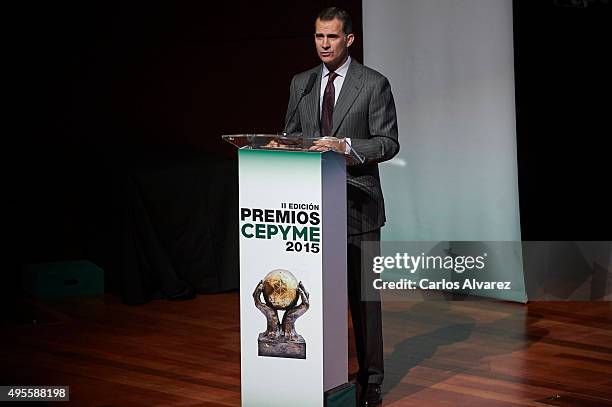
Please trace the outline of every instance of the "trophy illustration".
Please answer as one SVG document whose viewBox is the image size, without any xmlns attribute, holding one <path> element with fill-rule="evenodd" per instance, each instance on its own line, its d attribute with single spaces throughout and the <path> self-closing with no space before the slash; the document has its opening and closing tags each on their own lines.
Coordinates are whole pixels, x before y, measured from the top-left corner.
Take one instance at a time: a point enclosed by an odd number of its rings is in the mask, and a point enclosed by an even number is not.
<svg viewBox="0 0 612 407">
<path fill-rule="evenodd" d="M 287 270 L 278 269 L 270 272 L 258 283 L 253 294 L 255 305 L 265 316 L 267 320 L 267 326 L 266 331 L 259 334 L 258 343 L 258 356 L 306 359 L 306 343 L 302 336 L 295 331 L 295 321 L 309 309 L 309 294 L 305 289 L 302 283 L 298 281 L 292 273 Z M 285 312 L 279 324 L 279 314 L 281 310 Z M 265 303 L 261 300 L 262 292 Z"/>
</svg>

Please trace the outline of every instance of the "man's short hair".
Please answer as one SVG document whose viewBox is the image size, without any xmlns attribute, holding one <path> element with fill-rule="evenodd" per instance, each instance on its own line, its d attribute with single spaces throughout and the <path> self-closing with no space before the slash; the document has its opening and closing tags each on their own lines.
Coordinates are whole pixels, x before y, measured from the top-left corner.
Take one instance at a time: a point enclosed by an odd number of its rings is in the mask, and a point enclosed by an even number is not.
<svg viewBox="0 0 612 407">
<path fill-rule="evenodd" d="M 353 32 L 352 21 L 350 16 L 348 12 L 340 8 L 336 7 L 330 7 L 323 10 L 318 14 L 317 19 L 323 21 L 328 21 L 332 20 L 336 18 L 343 22 L 343 31 L 345 35 L 349 35 Z"/>
</svg>

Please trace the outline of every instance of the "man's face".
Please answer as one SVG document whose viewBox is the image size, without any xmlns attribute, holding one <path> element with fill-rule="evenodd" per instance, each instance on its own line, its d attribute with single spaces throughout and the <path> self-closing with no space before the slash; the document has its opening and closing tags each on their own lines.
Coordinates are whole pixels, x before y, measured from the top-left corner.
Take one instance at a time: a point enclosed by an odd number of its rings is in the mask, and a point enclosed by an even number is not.
<svg viewBox="0 0 612 407">
<path fill-rule="evenodd" d="M 333 20 L 326 21 L 316 20 L 315 25 L 315 43 L 319 58 L 326 65 L 329 70 L 335 70 L 345 62 L 348 56 L 348 48 L 353 43 L 354 35 L 352 34 L 345 35 L 343 31 L 343 22 L 335 17 Z"/>
</svg>

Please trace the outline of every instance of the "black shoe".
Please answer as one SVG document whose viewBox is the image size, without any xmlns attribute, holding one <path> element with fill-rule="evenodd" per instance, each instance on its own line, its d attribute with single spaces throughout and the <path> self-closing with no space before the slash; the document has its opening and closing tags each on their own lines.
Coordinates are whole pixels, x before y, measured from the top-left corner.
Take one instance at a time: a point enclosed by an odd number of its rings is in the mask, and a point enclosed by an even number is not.
<svg viewBox="0 0 612 407">
<path fill-rule="evenodd" d="M 379 406 L 382 402 L 382 397 L 381 386 L 370 382 L 365 390 L 365 394 L 362 396 L 361 407 L 370 407 Z"/>
</svg>

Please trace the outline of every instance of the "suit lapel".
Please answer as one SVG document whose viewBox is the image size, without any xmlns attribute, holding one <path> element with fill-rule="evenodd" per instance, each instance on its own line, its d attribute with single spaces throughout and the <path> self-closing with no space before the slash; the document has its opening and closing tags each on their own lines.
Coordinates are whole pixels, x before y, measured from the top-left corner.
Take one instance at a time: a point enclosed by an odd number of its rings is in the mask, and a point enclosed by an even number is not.
<svg viewBox="0 0 612 407">
<path fill-rule="evenodd" d="M 311 124 L 313 129 L 313 134 L 307 136 L 309 137 L 313 137 L 320 132 L 320 108 L 319 104 L 320 96 L 320 92 L 322 76 L 322 69 L 319 65 L 317 75 L 317 79 L 310 94 L 308 96 L 308 100 L 303 101 L 308 103 L 308 110 L 311 114 L 307 115 L 307 117 L 314 117 L 315 119 L 314 123 Z"/>
<path fill-rule="evenodd" d="M 332 135 L 335 136 L 338 129 L 344 118 L 363 87 L 363 74 L 361 64 L 353 60 L 350 65 L 339 96 L 334 108 L 333 117 Z M 320 92 L 320 74 L 319 76 L 319 94 Z"/>
</svg>

